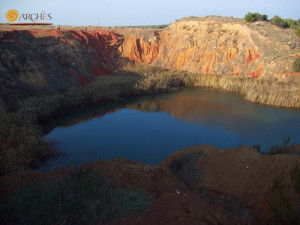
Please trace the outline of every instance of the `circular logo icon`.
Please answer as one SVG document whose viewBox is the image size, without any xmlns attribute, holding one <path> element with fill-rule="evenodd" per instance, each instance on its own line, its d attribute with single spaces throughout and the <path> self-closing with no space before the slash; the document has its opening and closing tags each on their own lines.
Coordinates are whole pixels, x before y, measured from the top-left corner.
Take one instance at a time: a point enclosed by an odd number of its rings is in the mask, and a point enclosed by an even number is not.
<svg viewBox="0 0 300 225">
<path fill-rule="evenodd" d="M 18 11 L 13 9 L 12 9 L 8 11 L 7 10 L 6 17 L 6 18 L 8 22 L 14 22 L 18 19 L 19 15 Z"/>
</svg>

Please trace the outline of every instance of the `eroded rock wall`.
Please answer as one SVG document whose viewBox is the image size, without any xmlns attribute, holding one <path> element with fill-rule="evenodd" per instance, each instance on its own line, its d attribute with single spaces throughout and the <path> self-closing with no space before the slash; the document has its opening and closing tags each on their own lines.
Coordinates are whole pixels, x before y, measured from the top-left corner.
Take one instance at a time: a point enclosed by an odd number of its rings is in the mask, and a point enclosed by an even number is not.
<svg viewBox="0 0 300 225">
<path fill-rule="evenodd" d="M 207 74 L 207 73 L 228 76 L 246 76 L 254 78 L 264 77 L 265 78 L 274 78 L 280 80 L 293 79 L 300 74 L 292 72 L 292 64 L 294 59 L 300 56 L 300 43 L 299 38 L 288 33 L 283 37 L 290 37 L 290 42 L 265 34 L 253 29 L 245 24 L 236 24 L 211 21 L 180 21 L 173 24 L 166 29 L 158 32 L 153 32 L 152 36 L 142 31 L 134 36 L 125 37 L 121 52 L 123 57 L 139 62 L 147 63 L 156 66 L 168 68 L 175 68 L 192 72 Z M 256 26 L 264 26 L 268 29 L 274 30 L 278 32 L 288 32 L 285 30 L 279 30 L 272 25 L 266 22 Z"/>
<path fill-rule="evenodd" d="M 218 17 L 214 18 L 207 17 L 194 20 L 179 20 L 164 30 L 117 28 L 106 28 L 100 31 L 95 28 L 86 30 L 78 27 L 64 27 L 60 30 L 52 28 L 34 29 L 7 27 L 0 33 L 0 96 L 6 105 L 29 96 L 52 93 L 66 89 L 72 86 L 88 85 L 98 76 L 114 75 L 122 66 L 130 61 L 148 64 L 159 67 L 189 71 L 193 73 L 218 75 L 223 79 L 203 80 L 203 86 L 220 87 L 228 90 L 228 81 L 223 78 L 235 77 L 266 81 L 272 83 L 285 83 L 284 88 L 294 89 L 293 93 L 286 96 L 292 96 L 293 101 L 283 97 L 289 101 L 284 106 L 295 106 L 300 105 L 300 91 L 295 90 L 300 87 L 300 74 L 292 71 L 293 61 L 300 56 L 300 40 L 291 29 L 279 29 L 268 22 L 246 23 L 241 20 Z M 252 95 L 258 91 L 254 88 L 251 93 L 245 92 L 247 84 L 242 85 L 240 79 L 238 87 L 229 87 L 230 91 L 239 91 L 247 96 L 249 100 L 270 104 L 281 105 L 283 101 L 277 102 L 278 96 L 273 96 L 271 100 L 269 92 L 261 96 Z"/>
<path fill-rule="evenodd" d="M 1 32 L 0 39 L 0 56 L 1 60 L 0 65 L 0 86 L 1 90 L 0 97 L 9 104 L 17 100 L 25 98 L 29 96 L 45 93 L 54 93 L 73 86 L 85 85 L 92 82 L 96 77 L 104 75 L 113 75 L 119 66 L 118 57 L 118 48 L 121 43 L 122 37 L 116 33 L 104 31 L 58 30 L 35 29 L 21 30 L 11 28 Z"/>
</svg>

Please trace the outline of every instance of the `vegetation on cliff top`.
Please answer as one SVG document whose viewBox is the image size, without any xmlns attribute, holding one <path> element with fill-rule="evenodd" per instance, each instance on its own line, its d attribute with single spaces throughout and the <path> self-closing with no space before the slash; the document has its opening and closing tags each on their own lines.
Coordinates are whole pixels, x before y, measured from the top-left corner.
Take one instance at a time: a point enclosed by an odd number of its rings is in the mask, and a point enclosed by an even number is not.
<svg viewBox="0 0 300 225">
<path fill-rule="evenodd" d="M 264 15 L 262 15 L 258 13 L 254 13 L 248 12 L 245 16 L 245 20 L 248 22 L 263 21 L 267 21 L 268 19 L 268 15 L 262 14 Z"/>
<path fill-rule="evenodd" d="M 150 29 L 163 29 L 169 26 L 169 24 L 162 24 L 160 25 L 143 25 L 137 26 L 139 25 L 135 26 L 122 26 L 120 27 L 127 28 L 135 28 Z"/>
<path fill-rule="evenodd" d="M 296 20 L 290 19 L 282 19 L 280 16 L 276 15 L 271 19 L 269 21 L 273 24 L 279 27 L 283 28 L 287 28 L 296 29 L 295 34 L 296 32 L 296 35 L 300 36 L 300 19 Z M 268 21 L 268 15 L 257 13 L 258 12 L 254 13 L 248 12 L 244 17 L 247 22 L 266 21 Z"/>
</svg>

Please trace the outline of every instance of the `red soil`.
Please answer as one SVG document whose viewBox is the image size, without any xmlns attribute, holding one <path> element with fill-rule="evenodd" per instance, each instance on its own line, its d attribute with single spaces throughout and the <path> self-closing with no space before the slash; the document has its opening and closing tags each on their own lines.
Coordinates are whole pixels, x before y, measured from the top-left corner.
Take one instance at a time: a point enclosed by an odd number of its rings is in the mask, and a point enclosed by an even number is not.
<svg viewBox="0 0 300 225">
<path fill-rule="evenodd" d="M 260 57 L 260 54 L 256 52 L 254 52 L 254 50 L 250 48 L 248 50 L 247 48 L 246 57 L 246 61 L 249 63 L 253 63 L 256 59 Z"/>
<path fill-rule="evenodd" d="M 114 75 L 114 73 L 109 70 L 102 67 L 100 67 L 94 63 L 92 62 L 90 63 L 92 70 L 92 74 L 97 77 L 100 76 L 105 76 Z"/>
<path fill-rule="evenodd" d="M 253 78 L 259 78 L 262 72 L 262 68 L 257 68 L 259 69 L 256 69 L 250 72 L 249 76 Z"/>
<path fill-rule="evenodd" d="M 206 145 L 200 145 L 176 152 L 167 157 L 159 166 L 154 166 L 128 160 L 124 159 L 118 159 L 95 162 L 88 165 L 92 167 L 94 171 L 99 171 L 114 182 L 122 186 L 135 186 L 144 190 L 155 199 L 153 206 L 142 213 L 131 217 L 123 218 L 119 218 L 108 224 L 141 225 L 152 225 L 161 224 L 166 225 L 197 224 L 201 225 L 242 224 L 253 225 L 251 224 L 266 225 L 272 223 L 272 214 L 269 206 L 272 199 L 272 190 L 273 178 L 283 173 L 288 174 L 291 169 L 298 163 L 300 163 L 300 155 L 277 155 L 271 156 L 259 154 L 257 151 L 250 147 L 241 147 L 234 149 L 229 149 L 225 150 Z M 191 190 L 173 176 L 168 168 L 173 159 L 192 152 L 198 152 L 202 152 L 201 156 L 198 160 L 196 167 L 200 174 L 200 178 L 198 184 Z M 34 172 L 22 173 L 17 173 L 0 177 L 0 196 L 4 196 L 10 193 L 19 187 L 31 182 L 41 179 L 47 179 L 62 176 L 68 173 L 68 169 L 60 169 L 47 173 Z M 223 208 L 222 204 L 220 204 L 219 198 L 229 197 L 238 201 L 247 203 L 247 209 L 254 220 L 241 221 L 241 218 L 234 216 Z M 206 199 L 199 195 L 195 192 L 205 193 Z M 296 153 L 295 148 L 299 150 L 299 146 L 294 145 L 292 150 Z"/>
<path fill-rule="evenodd" d="M 33 37 L 41 40 L 42 43 L 47 47 L 52 44 L 56 44 L 55 50 L 51 53 L 61 62 L 68 61 L 62 57 L 65 54 L 62 52 L 71 47 L 82 51 L 88 51 L 89 55 L 89 59 L 88 62 L 82 62 L 82 68 L 90 68 L 86 72 L 90 71 L 90 73 L 96 77 L 101 76 L 114 75 L 113 71 L 119 68 L 118 59 L 118 47 L 121 42 L 121 36 L 113 32 L 105 31 L 98 31 L 94 30 L 88 31 L 59 29 L 37 29 L 35 28 L 23 30 L 19 28 L 13 29 L 9 27 L 3 33 L 2 40 L 18 42 L 21 37 Z M 84 76 L 81 70 L 71 72 L 71 74 L 78 79 L 81 85 L 87 85 L 93 81 L 89 78 Z M 105 67 L 98 66 L 100 65 L 105 65 Z M 74 60 L 80 60 L 79 58 Z"/>
<path fill-rule="evenodd" d="M 92 82 L 91 80 L 85 77 L 74 72 L 71 72 L 71 74 L 77 78 L 78 78 L 78 79 L 82 85 L 83 86 L 84 86 Z"/>
</svg>

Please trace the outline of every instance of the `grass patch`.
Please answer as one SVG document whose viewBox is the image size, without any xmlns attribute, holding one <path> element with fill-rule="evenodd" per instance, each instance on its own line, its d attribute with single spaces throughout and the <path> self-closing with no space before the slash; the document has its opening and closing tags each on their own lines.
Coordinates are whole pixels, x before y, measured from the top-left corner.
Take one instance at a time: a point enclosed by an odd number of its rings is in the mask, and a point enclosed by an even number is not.
<svg viewBox="0 0 300 225">
<path fill-rule="evenodd" d="M 288 145 L 290 141 L 290 137 L 286 137 L 288 138 L 284 138 L 283 143 L 279 145 L 271 145 L 267 150 L 263 152 L 260 144 L 255 144 L 251 147 L 254 147 L 259 153 L 269 155 L 284 154 L 288 152 Z"/>
<path fill-rule="evenodd" d="M 293 71 L 298 72 L 300 72 L 300 58 L 296 58 L 293 63 Z M 297 36 L 300 36 L 300 24 L 299 26 L 299 30 L 298 28 L 299 32 L 299 35 Z"/>
<path fill-rule="evenodd" d="M 223 206 L 224 209 L 232 215 L 237 218 L 239 218 L 241 223 L 237 223 L 240 224 L 252 224 L 254 221 L 254 219 L 250 212 L 250 211 L 246 203 L 247 202 L 241 202 L 230 197 L 223 196 L 218 199 L 219 203 Z"/>
<path fill-rule="evenodd" d="M 272 190 L 273 196 L 273 200 L 270 205 L 273 215 L 274 220 L 273 224 L 276 225 L 286 224 L 287 225 L 300 225 L 300 207 L 298 203 L 297 205 L 297 201 L 300 197 L 300 168 L 299 163 L 291 170 L 290 175 L 291 178 L 289 183 L 287 180 L 287 176 L 284 174 L 279 175 L 273 179 L 273 185 Z"/>
<path fill-rule="evenodd" d="M 150 199 L 140 192 L 132 188 L 126 189 L 120 187 L 114 184 L 98 173 L 94 172 L 90 169 L 82 168 L 76 168 L 71 170 L 69 175 L 61 178 L 45 180 L 32 184 L 17 191 L 1 201 L 0 208 L 0 224 L 39 224 L 43 225 L 50 224 L 85 224 L 83 225 L 96 224 L 102 222 L 106 222 L 118 217 L 127 216 L 142 211 L 151 205 Z"/>
<path fill-rule="evenodd" d="M 42 135 L 39 129 L 31 123 L 26 120 L 23 120 L 14 114 L 9 115 L 2 115 L 0 118 L 0 175 L 1 175 L 13 172 L 18 172 L 23 171 L 29 168 L 34 168 L 36 161 L 45 158 L 49 153 L 46 142 L 42 139 Z"/>
<path fill-rule="evenodd" d="M 196 169 L 196 165 L 202 153 L 201 152 L 197 152 L 195 153 L 191 153 L 183 155 L 173 160 L 169 168 L 172 173 L 176 178 L 182 182 L 188 187 L 192 189 L 194 185 L 198 183 L 199 177 L 200 176 L 198 170 Z"/>
</svg>

